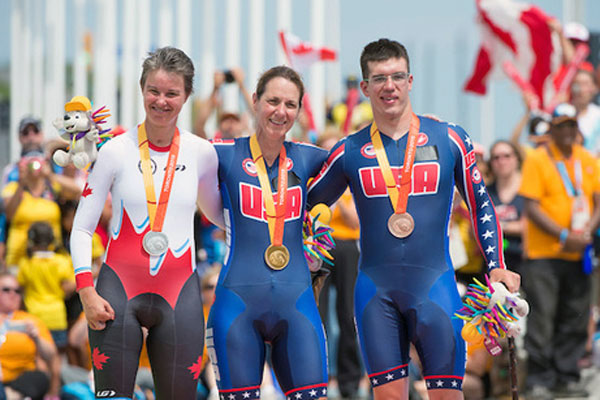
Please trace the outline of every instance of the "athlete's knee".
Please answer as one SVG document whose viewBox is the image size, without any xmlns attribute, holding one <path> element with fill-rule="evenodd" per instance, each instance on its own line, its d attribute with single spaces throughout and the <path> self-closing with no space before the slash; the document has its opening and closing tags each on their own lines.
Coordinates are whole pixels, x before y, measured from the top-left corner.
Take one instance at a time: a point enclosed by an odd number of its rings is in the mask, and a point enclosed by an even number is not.
<svg viewBox="0 0 600 400">
<path fill-rule="evenodd" d="M 447 389 L 434 389 L 432 390 L 428 390 L 428 395 L 430 400 L 463 400 L 464 398 L 463 392 L 459 390 Z"/>
<path fill-rule="evenodd" d="M 374 400 L 408 400 L 409 396 L 409 378 L 404 378 L 402 379 L 396 380 L 373 388 Z"/>
</svg>

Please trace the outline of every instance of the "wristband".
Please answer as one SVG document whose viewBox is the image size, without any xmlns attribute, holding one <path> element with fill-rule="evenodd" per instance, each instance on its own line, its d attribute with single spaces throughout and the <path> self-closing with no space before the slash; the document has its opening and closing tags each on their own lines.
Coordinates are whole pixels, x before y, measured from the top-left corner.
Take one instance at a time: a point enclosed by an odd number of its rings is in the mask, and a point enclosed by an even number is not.
<svg viewBox="0 0 600 400">
<path fill-rule="evenodd" d="M 93 276 L 91 272 L 89 271 L 85 271 L 87 272 L 82 272 L 75 275 L 76 285 L 77 291 L 85 287 L 93 286 Z"/>
<path fill-rule="evenodd" d="M 559 237 L 559 242 L 562 247 L 565 243 L 569 234 L 569 230 L 565 228 L 561 230 Z"/>
</svg>

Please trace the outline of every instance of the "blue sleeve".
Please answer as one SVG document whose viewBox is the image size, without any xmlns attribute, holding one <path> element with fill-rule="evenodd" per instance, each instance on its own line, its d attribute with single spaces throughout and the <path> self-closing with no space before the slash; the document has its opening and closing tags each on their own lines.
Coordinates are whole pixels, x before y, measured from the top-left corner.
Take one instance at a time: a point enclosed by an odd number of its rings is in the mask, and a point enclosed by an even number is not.
<svg viewBox="0 0 600 400">
<path fill-rule="evenodd" d="M 489 270 L 496 268 L 506 269 L 504 258 L 502 234 L 493 204 L 489 196 L 482 176 L 475 162 L 475 155 L 471 139 L 463 129 L 457 125 L 449 124 L 448 133 L 455 159 L 454 175 L 457 188 L 468 207 L 476 239 Z"/>
<path fill-rule="evenodd" d="M 335 145 L 330 152 L 326 160 L 323 164 L 319 172 L 312 181 L 309 186 L 307 203 L 311 206 L 320 203 L 324 203 L 330 206 L 342 195 L 346 188 L 348 183 L 344 168 L 344 155 L 347 142 L 345 137 Z"/>
<path fill-rule="evenodd" d="M 217 153 L 219 165 L 218 173 L 221 180 L 225 178 L 230 165 L 232 161 L 232 157 L 234 153 L 235 144 L 235 140 L 223 140 L 217 139 L 211 141 Z"/>
<path fill-rule="evenodd" d="M 321 170 L 322 166 L 328 157 L 328 152 L 321 148 L 317 147 L 313 145 L 309 145 L 301 144 L 305 150 L 304 155 L 305 163 L 309 177 L 315 177 Z"/>
</svg>

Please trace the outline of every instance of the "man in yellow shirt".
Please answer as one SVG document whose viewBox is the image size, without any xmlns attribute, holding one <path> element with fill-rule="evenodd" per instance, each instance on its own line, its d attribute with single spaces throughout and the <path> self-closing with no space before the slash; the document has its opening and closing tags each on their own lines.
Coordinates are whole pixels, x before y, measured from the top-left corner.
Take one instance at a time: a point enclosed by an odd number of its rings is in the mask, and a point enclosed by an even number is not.
<svg viewBox="0 0 600 400">
<path fill-rule="evenodd" d="M 584 356 L 590 303 L 591 281 L 584 268 L 584 256 L 592 241 L 591 233 L 597 229 L 600 221 L 600 173 L 596 159 L 576 142 L 578 131 L 575 108 L 567 103 L 558 105 L 554 111 L 550 131 L 550 141 L 534 150 L 524 161 L 520 194 L 526 198 L 525 208 L 527 217 L 527 225 L 524 237 L 524 248 L 527 260 L 523 270 L 523 287 L 531 307 L 524 347 L 529 353 L 527 382 L 530 389 L 531 398 L 550 399 L 555 395 L 587 397 L 587 393 L 579 384 L 578 360 Z"/>
</svg>

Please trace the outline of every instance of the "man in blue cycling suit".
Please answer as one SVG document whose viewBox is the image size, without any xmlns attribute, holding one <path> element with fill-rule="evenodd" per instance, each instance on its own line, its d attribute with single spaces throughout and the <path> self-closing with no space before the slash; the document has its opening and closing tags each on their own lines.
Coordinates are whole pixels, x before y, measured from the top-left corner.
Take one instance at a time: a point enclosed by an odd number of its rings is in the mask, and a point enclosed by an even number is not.
<svg viewBox="0 0 600 400">
<path fill-rule="evenodd" d="M 506 269 L 502 252 L 502 236 L 495 212 L 476 164 L 471 139 L 460 126 L 413 114 L 409 96 L 413 82 L 406 48 L 396 41 L 381 39 L 366 45 L 361 56 L 362 79 L 361 90 L 371 101 L 374 117 L 374 124 L 341 140 L 332 150 L 321 171 L 310 185 L 308 203 L 333 203 L 349 184 L 360 216 L 361 248 L 360 270 L 355 288 L 355 315 L 361 348 L 376 400 L 408 399 L 408 378 L 409 344 L 413 342 L 418 353 L 431 399 L 461 399 L 466 353 L 465 344 L 460 334 L 464 322 L 452 319 L 453 314 L 461 306 L 448 249 L 448 226 L 455 185 L 469 207 L 477 239 L 487 264 L 491 280 L 505 283 L 510 291 L 516 291 L 520 284 L 520 276 Z"/>
</svg>

